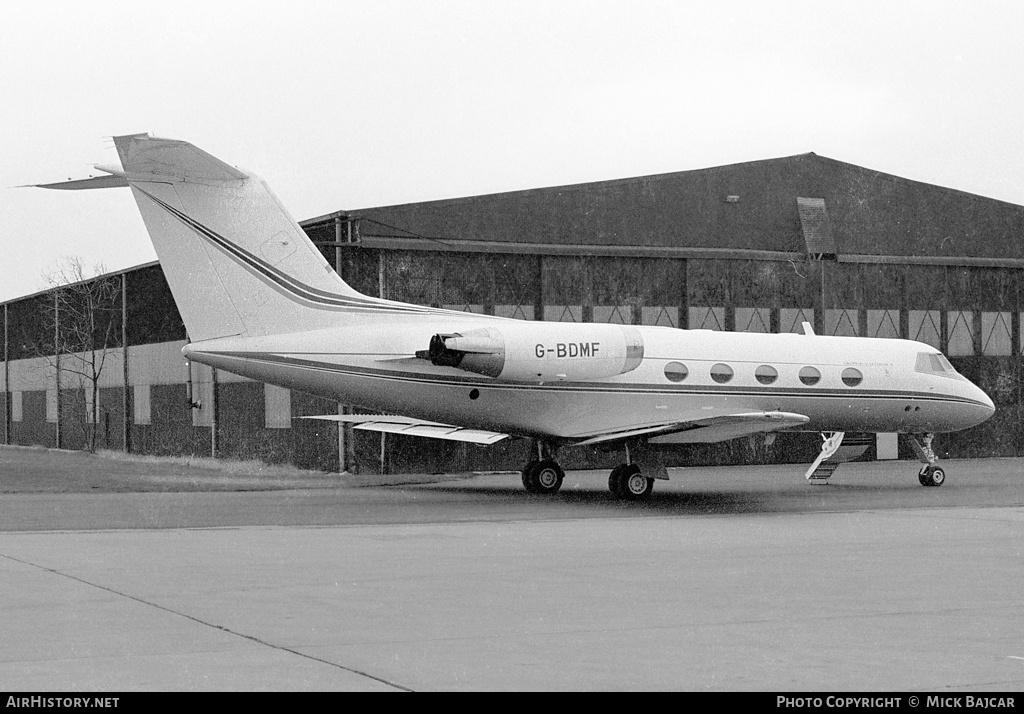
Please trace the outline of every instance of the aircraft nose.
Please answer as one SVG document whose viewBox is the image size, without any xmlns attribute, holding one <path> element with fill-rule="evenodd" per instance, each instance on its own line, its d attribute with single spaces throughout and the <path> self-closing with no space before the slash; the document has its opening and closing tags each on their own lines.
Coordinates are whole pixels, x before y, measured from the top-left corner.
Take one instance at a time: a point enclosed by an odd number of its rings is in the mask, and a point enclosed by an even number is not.
<svg viewBox="0 0 1024 714">
<path fill-rule="evenodd" d="M 977 403 L 976 411 L 977 419 L 976 423 L 981 423 L 991 417 L 995 411 L 995 406 L 991 398 L 982 390 L 975 385 L 973 397 Z"/>
<path fill-rule="evenodd" d="M 995 413 L 995 406 L 993 401 L 987 394 L 982 391 L 981 395 L 983 398 L 982 402 L 984 407 L 988 412 L 988 417 Z"/>
</svg>

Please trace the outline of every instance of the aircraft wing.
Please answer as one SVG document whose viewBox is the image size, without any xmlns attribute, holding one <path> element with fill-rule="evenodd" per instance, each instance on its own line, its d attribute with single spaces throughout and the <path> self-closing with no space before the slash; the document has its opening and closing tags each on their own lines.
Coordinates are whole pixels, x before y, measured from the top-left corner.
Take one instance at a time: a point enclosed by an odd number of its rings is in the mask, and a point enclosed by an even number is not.
<svg viewBox="0 0 1024 714">
<path fill-rule="evenodd" d="M 800 414 L 774 411 L 752 412 L 713 416 L 693 420 L 669 422 L 596 435 L 574 443 L 584 445 L 615 441 L 642 436 L 648 438 L 649 443 L 656 444 L 689 443 L 710 443 L 728 440 L 755 433 L 775 431 L 802 425 L 809 421 L 809 417 Z"/>
<path fill-rule="evenodd" d="M 507 438 L 509 434 L 469 428 L 399 416 L 375 415 L 343 415 L 329 414 L 327 415 L 308 416 L 303 418 L 351 423 L 355 429 L 404 435 L 467 442 L 482 445 L 489 445 Z"/>
<path fill-rule="evenodd" d="M 574 445 L 587 445 L 625 440 L 636 437 L 644 437 L 654 444 L 689 443 L 710 443 L 728 440 L 755 433 L 768 432 L 804 425 L 810 418 L 801 414 L 773 411 L 760 411 L 714 416 L 693 420 L 669 422 L 598 434 L 573 442 Z M 347 415 L 327 414 L 302 418 L 351 423 L 355 429 L 467 442 L 482 445 L 489 445 L 508 438 L 509 434 L 446 424 L 400 416 L 374 415 Z"/>
</svg>

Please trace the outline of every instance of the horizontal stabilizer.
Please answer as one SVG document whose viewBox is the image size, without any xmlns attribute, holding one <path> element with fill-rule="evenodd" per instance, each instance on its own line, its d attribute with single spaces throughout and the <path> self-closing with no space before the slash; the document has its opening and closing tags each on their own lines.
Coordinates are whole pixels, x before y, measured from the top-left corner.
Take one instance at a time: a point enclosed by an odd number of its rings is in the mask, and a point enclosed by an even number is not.
<svg viewBox="0 0 1024 714">
<path fill-rule="evenodd" d="M 327 415 L 307 416 L 302 418 L 351 423 L 355 429 L 397 434 L 405 436 L 414 436 L 489 445 L 507 438 L 508 434 L 468 428 L 399 416 L 371 415 L 343 415 L 329 414 Z"/>
<path fill-rule="evenodd" d="M 124 172 L 99 165 L 95 168 L 113 175 L 35 185 L 34 187 L 65 190 L 78 190 L 129 186 L 129 179 L 136 181 L 164 181 L 203 184 L 238 181 L 250 178 L 248 174 L 222 161 L 189 143 L 176 140 L 162 139 L 142 134 L 114 138 L 121 156 Z"/>
<path fill-rule="evenodd" d="M 31 185 L 34 187 L 63 190 L 81 190 L 107 188 L 122 187 L 126 187 L 129 185 L 127 179 L 121 175 L 107 175 L 52 183 Z"/>
<path fill-rule="evenodd" d="M 199 183 L 243 180 L 249 178 L 248 174 L 222 161 L 187 142 L 153 137 L 142 134 L 114 138 L 125 171 L 134 181 L 143 178 L 154 179 L 159 178 Z"/>
<path fill-rule="evenodd" d="M 712 443 L 731 439 L 755 433 L 769 432 L 803 425 L 809 421 L 809 417 L 799 414 L 773 411 L 722 415 L 691 420 L 669 422 L 596 435 L 576 444 L 584 445 L 622 440 L 637 437 L 648 437 L 651 444 L 686 443 Z"/>
</svg>

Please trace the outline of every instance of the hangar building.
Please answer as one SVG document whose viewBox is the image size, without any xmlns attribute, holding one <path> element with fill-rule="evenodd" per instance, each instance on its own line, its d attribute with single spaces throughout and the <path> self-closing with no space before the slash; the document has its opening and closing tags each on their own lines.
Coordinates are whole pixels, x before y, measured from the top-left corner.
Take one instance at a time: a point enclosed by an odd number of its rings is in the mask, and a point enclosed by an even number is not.
<svg viewBox="0 0 1024 714">
<path fill-rule="evenodd" d="M 1020 455 L 1024 449 L 1024 427 L 1021 423 L 1021 325 L 1024 315 L 1024 207 L 890 175 L 808 153 L 701 170 L 333 213 L 303 221 L 302 226 L 348 283 L 363 293 L 397 300 L 524 319 L 659 325 L 691 329 L 791 332 L 810 322 L 818 334 L 902 337 L 929 343 L 945 352 L 959 371 L 987 391 L 997 405 L 997 415 L 977 428 L 936 438 L 939 456 Z M 292 463 L 308 468 L 407 471 L 520 469 L 529 444 L 511 440 L 487 448 L 357 432 L 300 416 L 338 412 L 337 404 L 196 365 L 186 366 L 179 352 L 187 337 L 158 263 L 86 281 L 108 283 L 106 341 L 89 351 L 61 340 L 54 313 L 63 314 L 62 327 L 75 312 L 59 289 L 4 303 L 4 443 L 81 448 L 94 434 L 98 447 L 159 454 L 209 454 Z M 776 439 L 754 436 L 722 444 L 676 447 L 675 463 L 812 461 L 821 440 L 814 434 L 779 434 Z M 619 455 L 569 448 L 561 459 L 566 467 L 611 467 Z M 101 374 L 83 380 L 73 355 L 101 353 L 107 357 Z M 879 458 L 910 455 L 909 446 L 883 434 L 872 453 Z"/>
</svg>

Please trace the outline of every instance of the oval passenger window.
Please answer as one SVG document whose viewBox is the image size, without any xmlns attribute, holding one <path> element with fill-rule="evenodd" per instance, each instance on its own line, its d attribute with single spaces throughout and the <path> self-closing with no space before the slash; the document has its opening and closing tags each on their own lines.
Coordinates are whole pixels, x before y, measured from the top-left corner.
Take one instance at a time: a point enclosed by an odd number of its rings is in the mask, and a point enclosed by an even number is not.
<svg viewBox="0 0 1024 714">
<path fill-rule="evenodd" d="M 778 377 L 778 371 L 773 367 L 766 365 L 761 365 L 755 369 L 755 377 L 759 383 L 767 385 L 776 381 Z"/>
<path fill-rule="evenodd" d="M 664 372 L 666 377 L 673 382 L 682 382 L 688 375 L 688 368 L 683 364 L 679 362 L 669 362 L 665 367 Z"/>
<path fill-rule="evenodd" d="M 821 374 L 819 370 L 810 366 L 806 366 L 801 369 L 799 373 L 799 378 L 802 383 L 809 386 L 817 384 L 820 380 Z"/>
<path fill-rule="evenodd" d="M 714 381 L 718 383 L 728 383 L 732 378 L 734 373 L 732 368 L 724 364 L 719 363 L 712 366 L 711 371 L 711 376 Z"/>
<path fill-rule="evenodd" d="M 863 376 L 861 372 L 854 368 L 847 368 L 843 370 L 841 377 L 844 384 L 851 387 L 859 385 L 863 381 Z"/>
</svg>

